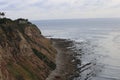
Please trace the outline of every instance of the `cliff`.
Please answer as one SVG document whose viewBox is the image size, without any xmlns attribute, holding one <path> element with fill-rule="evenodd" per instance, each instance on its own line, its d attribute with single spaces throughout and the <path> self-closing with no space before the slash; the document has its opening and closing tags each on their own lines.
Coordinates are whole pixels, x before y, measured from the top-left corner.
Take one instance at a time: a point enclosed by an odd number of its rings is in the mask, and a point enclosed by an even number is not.
<svg viewBox="0 0 120 80">
<path fill-rule="evenodd" d="M 33 24 L 27 20 L 23 19 L 18 19 L 13 21 L 13 20 L 5 18 L 1 19 L 0 20 L 0 80 L 45 80 L 46 78 L 52 70 L 54 70 L 56 66 L 55 63 L 55 59 L 56 51 L 52 46 L 52 42 L 48 39 L 43 36 L 38 28 Z"/>
</svg>

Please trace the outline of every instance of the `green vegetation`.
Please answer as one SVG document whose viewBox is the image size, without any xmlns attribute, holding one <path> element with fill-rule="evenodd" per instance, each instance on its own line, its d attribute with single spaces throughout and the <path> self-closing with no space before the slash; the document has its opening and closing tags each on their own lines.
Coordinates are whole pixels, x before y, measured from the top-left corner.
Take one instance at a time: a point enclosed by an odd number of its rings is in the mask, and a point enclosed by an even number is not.
<svg viewBox="0 0 120 80">
<path fill-rule="evenodd" d="M 30 76 L 32 80 L 39 80 L 37 76 L 38 75 L 36 75 L 30 70 L 28 69 L 30 69 L 29 66 L 29 65 L 18 64 L 29 74 L 29 78 Z"/>
<path fill-rule="evenodd" d="M 56 64 L 51 61 L 42 53 L 35 49 L 32 49 L 36 56 L 40 58 L 42 60 L 53 70 L 56 68 Z"/>
<path fill-rule="evenodd" d="M 24 80 L 23 76 L 21 76 L 21 75 L 17 69 L 15 68 L 14 67 L 12 63 L 8 63 L 7 68 L 8 66 L 8 68 L 11 73 L 11 75 L 12 73 L 14 77 L 18 80 Z"/>
<path fill-rule="evenodd" d="M 7 68 L 8 66 L 8 69 L 12 75 L 17 79 L 15 80 L 39 80 L 39 77 L 38 79 L 37 75 L 34 74 L 29 68 L 30 67 L 26 67 L 29 65 L 23 65 L 20 63 L 19 63 L 16 65 L 15 65 L 12 63 L 8 63 Z"/>
<path fill-rule="evenodd" d="M 2 27 L 3 26 L 6 31 L 7 33 L 7 31 L 11 32 L 13 31 L 8 31 L 12 29 L 13 30 L 17 29 L 18 30 L 24 34 L 24 32 L 25 28 L 30 26 L 31 24 L 32 27 L 36 27 L 36 26 L 28 21 L 28 19 L 23 19 L 21 18 L 16 20 L 12 20 L 8 18 L 0 18 L 0 27 Z"/>
<path fill-rule="evenodd" d="M 3 24 L 12 22 L 12 20 L 7 18 L 0 18 L 0 24 Z"/>
<path fill-rule="evenodd" d="M 13 65 L 15 64 L 9 62 L 7 66 L 9 71 L 10 71 L 10 72 L 16 79 L 17 80 L 39 80 L 37 76 L 34 74 L 32 74 L 34 73 L 30 71 L 28 66 L 20 64 Z"/>
<path fill-rule="evenodd" d="M 4 12 L 0 12 L 0 17 L 4 17 L 5 15 L 5 13 Z"/>
</svg>

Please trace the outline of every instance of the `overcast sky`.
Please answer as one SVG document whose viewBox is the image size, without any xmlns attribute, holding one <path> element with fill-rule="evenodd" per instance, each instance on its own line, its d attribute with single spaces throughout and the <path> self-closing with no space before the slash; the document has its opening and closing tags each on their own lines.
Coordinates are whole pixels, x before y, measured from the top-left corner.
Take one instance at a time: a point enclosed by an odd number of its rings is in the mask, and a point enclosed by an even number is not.
<svg viewBox="0 0 120 80">
<path fill-rule="evenodd" d="M 6 12 L 6 16 L 14 19 L 22 17 L 27 18 L 31 20 L 35 20 L 48 19 L 65 19 L 82 18 L 109 18 L 120 17 L 120 0 L 0 0 L 0 11 L 2 11 Z"/>
</svg>

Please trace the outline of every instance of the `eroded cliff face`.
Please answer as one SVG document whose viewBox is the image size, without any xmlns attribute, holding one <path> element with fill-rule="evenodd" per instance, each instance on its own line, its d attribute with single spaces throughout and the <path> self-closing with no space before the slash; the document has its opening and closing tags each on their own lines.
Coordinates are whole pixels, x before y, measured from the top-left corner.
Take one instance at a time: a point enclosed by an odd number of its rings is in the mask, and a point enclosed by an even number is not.
<svg viewBox="0 0 120 80">
<path fill-rule="evenodd" d="M 7 19 L 3 18 L 5 19 L 0 19 L 0 80 L 45 80 L 46 78 L 52 70 L 54 70 L 56 66 L 55 63 L 55 59 L 56 51 L 52 46 L 52 42 L 48 39 L 41 35 L 41 33 L 37 27 L 33 24 L 24 19 L 20 19 L 13 21 L 9 19 Z"/>
</svg>

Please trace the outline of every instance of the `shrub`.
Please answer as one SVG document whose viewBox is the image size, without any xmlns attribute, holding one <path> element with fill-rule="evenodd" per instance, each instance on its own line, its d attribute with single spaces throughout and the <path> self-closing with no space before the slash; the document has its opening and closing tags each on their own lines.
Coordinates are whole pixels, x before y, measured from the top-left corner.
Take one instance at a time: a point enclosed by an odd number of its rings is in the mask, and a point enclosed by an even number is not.
<svg viewBox="0 0 120 80">
<path fill-rule="evenodd" d="M 38 58 L 42 60 L 53 70 L 56 68 L 56 64 L 48 59 L 47 56 L 46 56 L 42 53 L 35 49 L 32 49 L 34 53 Z"/>
</svg>

